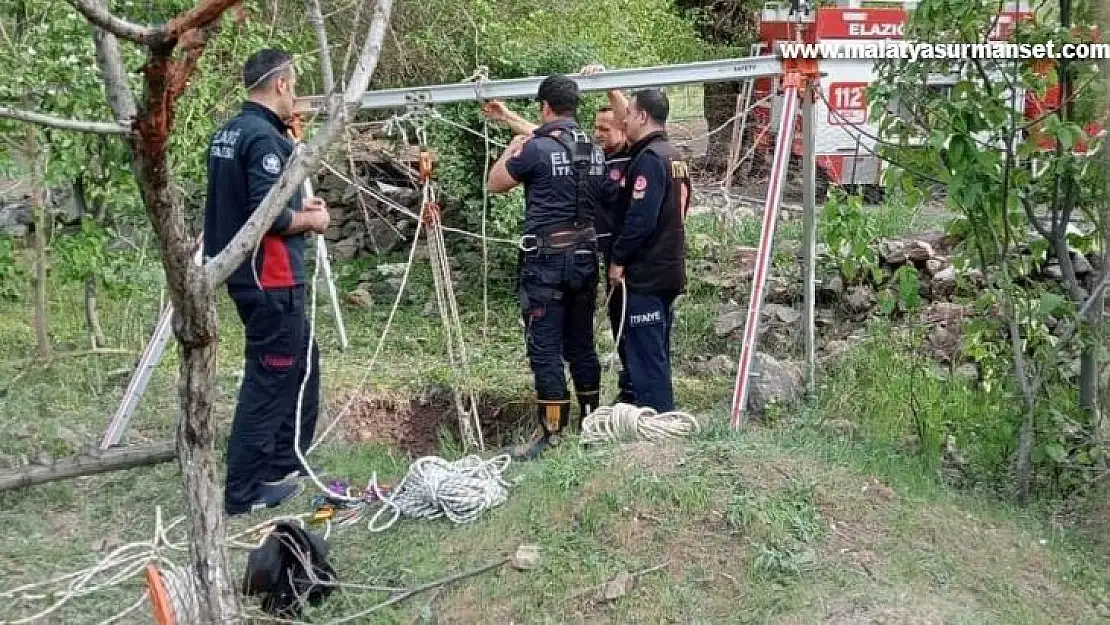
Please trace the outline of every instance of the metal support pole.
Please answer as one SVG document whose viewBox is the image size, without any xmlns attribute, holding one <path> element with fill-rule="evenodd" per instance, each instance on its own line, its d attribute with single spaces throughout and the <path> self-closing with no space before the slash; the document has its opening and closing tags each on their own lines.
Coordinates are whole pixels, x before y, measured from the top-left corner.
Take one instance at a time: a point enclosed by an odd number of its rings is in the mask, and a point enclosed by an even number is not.
<svg viewBox="0 0 1110 625">
<path fill-rule="evenodd" d="M 119 443 L 131 420 L 139 402 L 147 387 L 151 378 L 163 355 L 172 332 L 172 323 L 174 308 L 171 302 L 163 310 L 151 339 L 147 344 L 120 403 L 103 437 L 99 447 L 100 451 L 106 451 Z M 203 237 L 198 239 L 198 248 L 193 261 L 199 266 L 203 260 Z"/>
<path fill-rule="evenodd" d="M 815 300 L 816 224 L 816 207 L 815 108 L 814 102 L 816 85 L 807 80 L 802 95 L 803 152 L 802 159 L 803 189 L 804 302 L 805 344 L 805 376 L 807 394 L 811 400 L 816 392 L 815 375 L 816 371 Z"/>
<path fill-rule="evenodd" d="M 650 67 L 616 69 L 585 76 L 575 74 L 570 76 L 583 92 L 670 86 L 729 81 L 738 81 L 778 75 L 782 72 L 782 60 L 772 55 L 757 56 Z M 543 76 L 490 80 L 479 83 L 457 83 L 370 91 L 365 94 L 360 104 L 362 110 L 399 108 L 418 105 L 436 105 L 459 102 L 469 102 L 493 99 L 509 99 L 534 98 Z M 296 103 L 297 113 L 326 113 L 327 96 L 316 95 L 298 99 Z"/>
<path fill-rule="evenodd" d="M 731 427 L 736 430 L 742 426 L 746 409 L 750 369 L 758 340 L 758 331 L 765 283 L 769 270 L 771 253 L 778 211 L 780 207 L 785 177 L 792 151 L 793 138 L 797 108 L 800 73 L 787 74 L 784 86 L 779 130 L 764 210 L 760 241 L 754 272 L 752 286 L 731 410 Z"/>
</svg>

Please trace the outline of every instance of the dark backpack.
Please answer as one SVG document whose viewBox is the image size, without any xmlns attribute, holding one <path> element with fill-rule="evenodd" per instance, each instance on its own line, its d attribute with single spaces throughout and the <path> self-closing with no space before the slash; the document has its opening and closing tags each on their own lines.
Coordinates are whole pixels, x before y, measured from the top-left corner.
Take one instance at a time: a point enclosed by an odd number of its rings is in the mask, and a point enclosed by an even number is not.
<svg viewBox="0 0 1110 625">
<path fill-rule="evenodd" d="M 333 592 L 338 578 L 334 569 L 327 561 L 329 546 L 325 540 L 290 523 L 278 523 L 262 545 L 249 554 L 243 585 L 243 595 L 262 597 L 262 609 L 267 613 L 284 618 L 292 618 L 300 615 L 304 601 L 313 606 L 318 605 Z M 311 572 L 305 567 L 306 562 L 311 568 Z"/>
</svg>

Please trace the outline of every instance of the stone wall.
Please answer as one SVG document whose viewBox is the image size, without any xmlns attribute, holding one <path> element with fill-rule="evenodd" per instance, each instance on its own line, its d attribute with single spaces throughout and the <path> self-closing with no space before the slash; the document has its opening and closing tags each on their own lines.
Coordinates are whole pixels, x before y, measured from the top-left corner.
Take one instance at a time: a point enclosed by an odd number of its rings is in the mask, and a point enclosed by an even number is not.
<svg viewBox="0 0 1110 625">
<path fill-rule="evenodd" d="M 347 261 L 369 254 L 384 254 L 394 251 L 407 238 L 411 236 L 415 226 L 413 219 L 404 215 L 390 204 L 399 205 L 411 213 L 418 213 L 421 199 L 419 191 L 400 176 L 398 171 L 378 163 L 366 163 L 359 172 L 362 184 L 366 184 L 373 194 L 362 191 L 333 174 L 325 172 L 317 178 L 315 192 L 327 202 L 331 219 L 331 225 L 326 235 L 331 257 L 339 261 Z"/>
</svg>

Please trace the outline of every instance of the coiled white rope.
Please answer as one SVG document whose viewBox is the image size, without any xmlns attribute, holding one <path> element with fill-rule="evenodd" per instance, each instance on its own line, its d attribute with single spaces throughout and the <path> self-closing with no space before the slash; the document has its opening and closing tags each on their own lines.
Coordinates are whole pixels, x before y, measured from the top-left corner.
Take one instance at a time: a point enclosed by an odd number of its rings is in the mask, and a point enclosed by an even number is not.
<svg viewBox="0 0 1110 625">
<path fill-rule="evenodd" d="M 202 623 L 200 609 L 199 595 L 195 575 L 187 569 L 179 566 L 168 560 L 160 557 L 159 570 L 163 585 L 170 600 L 176 623 Z"/>
<path fill-rule="evenodd" d="M 434 456 L 423 457 L 412 463 L 406 476 L 390 495 L 383 495 L 377 485 L 377 475 L 372 478 L 371 487 L 384 505 L 369 521 L 369 531 L 378 532 L 386 530 L 402 517 L 433 520 L 444 517 L 459 525 L 475 520 L 481 513 L 506 502 L 510 485 L 502 476 L 511 462 L 510 455 L 504 454 L 485 460 L 475 454 L 453 462 Z"/>
<path fill-rule="evenodd" d="M 678 411 L 666 412 L 661 414 L 648 407 L 643 408 L 630 404 L 618 403 L 610 407 L 603 406 L 598 408 L 583 420 L 580 442 L 586 444 L 601 442 L 620 442 L 642 440 L 651 442 L 690 436 L 700 430 L 699 422 L 689 413 Z"/>
</svg>

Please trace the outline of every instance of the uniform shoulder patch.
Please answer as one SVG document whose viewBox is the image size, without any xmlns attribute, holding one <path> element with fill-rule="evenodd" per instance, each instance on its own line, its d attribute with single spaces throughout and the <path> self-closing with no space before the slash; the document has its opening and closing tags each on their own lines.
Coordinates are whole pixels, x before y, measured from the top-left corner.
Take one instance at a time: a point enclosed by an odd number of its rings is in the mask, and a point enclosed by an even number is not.
<svg viewBox="0 0 1110 625">
<path fill-rule="evenodd" d="M 271 174 L 276 174 L 280 173 L 282 165 L 278 156 L 273 153 L 267 153 L 262 160 L 262 168 L 267 172 Z"/>
<path fill-rule="evenodd" d="M 640 174 L 635 180 L 633 189 L 636 191 L 643 191 L 647 189 L 648 183 L 646 177 Z"/>
</svg>

